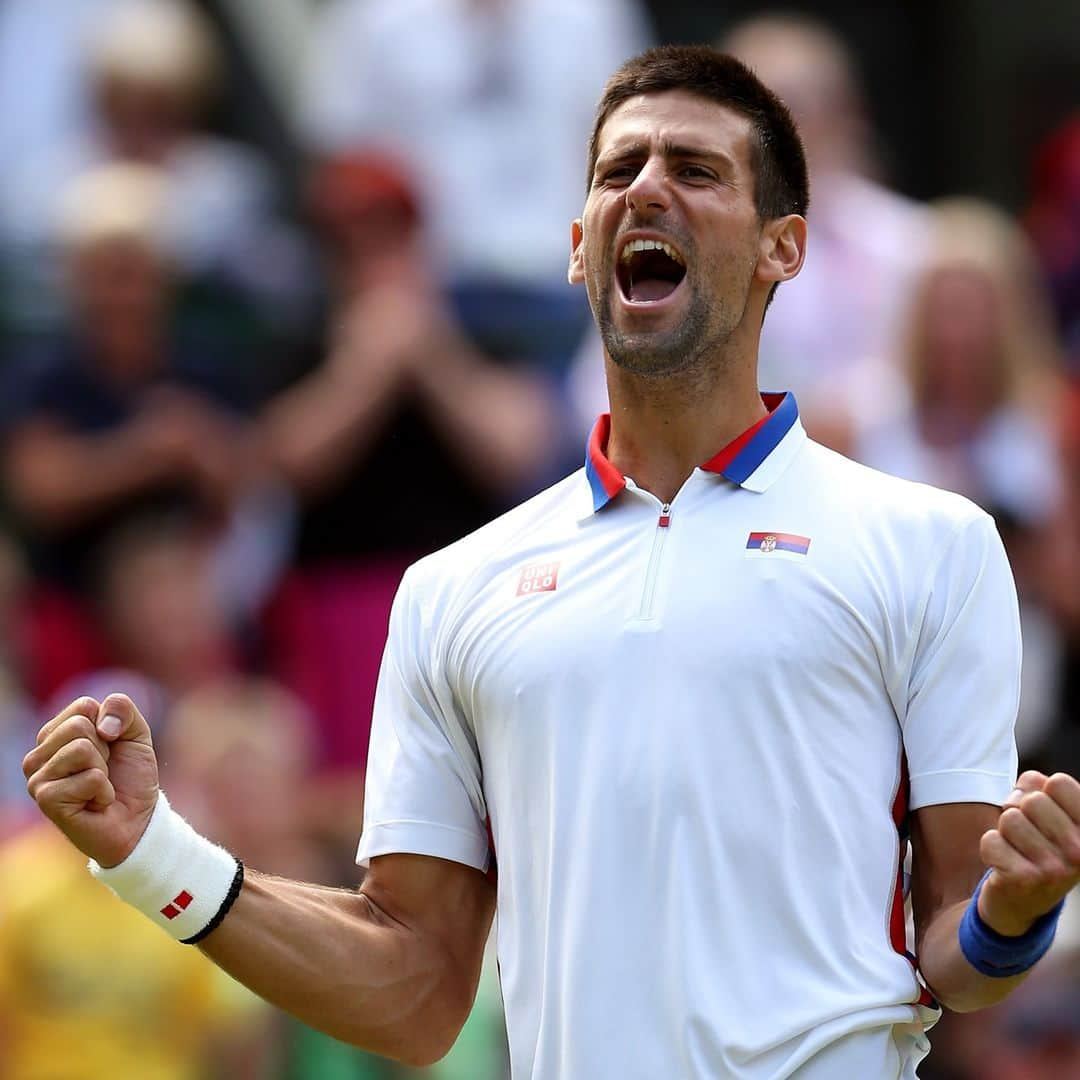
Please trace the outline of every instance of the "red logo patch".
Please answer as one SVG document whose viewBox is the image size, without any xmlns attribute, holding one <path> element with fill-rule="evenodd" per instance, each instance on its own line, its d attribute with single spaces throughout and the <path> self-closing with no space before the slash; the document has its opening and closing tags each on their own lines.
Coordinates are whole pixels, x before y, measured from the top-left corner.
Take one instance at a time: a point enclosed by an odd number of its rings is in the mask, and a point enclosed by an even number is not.
<svg viewBox="0 0 1080 1080">
<path fill-rule="evenodd" d="M 182 913 L 193 901 L 193 897 L 187 890 L 183 890 L 165 907 L 161 910 L 161 914 L 171 921 Z"/>
<path fill-rule="evenodd" d="M 516 593 L 518 597 L 539 592 L 556 591 L 558 574 L 560 564 L 556 562 L 552 563 L 536 564 L 525 567 L 521 572 Z"/>
</svg>

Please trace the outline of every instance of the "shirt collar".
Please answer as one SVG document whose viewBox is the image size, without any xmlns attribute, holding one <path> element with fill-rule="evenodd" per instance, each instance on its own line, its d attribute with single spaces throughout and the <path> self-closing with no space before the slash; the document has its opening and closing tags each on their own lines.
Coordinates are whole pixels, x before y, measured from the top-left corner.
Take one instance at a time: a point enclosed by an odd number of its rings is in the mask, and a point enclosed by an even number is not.
<svg viewBox="0 0 1080 1080">
<path fill-rule="evenodd" d="M 762 492 L 780 475 L 806 437 L 800 419 L 795 396 L 789 393 L 761 393 L 762 400 L 769 412 L 700 467 L 704 471 L 714 473 L 747 490 Z M 611 424 L 610 413 L 598 417 L 588 440 L 585 461 L 585 471 L 592 494 L 593 512 L 598 511 L 626 486 L 626 479 L 605 455 Z"/>
</svg>

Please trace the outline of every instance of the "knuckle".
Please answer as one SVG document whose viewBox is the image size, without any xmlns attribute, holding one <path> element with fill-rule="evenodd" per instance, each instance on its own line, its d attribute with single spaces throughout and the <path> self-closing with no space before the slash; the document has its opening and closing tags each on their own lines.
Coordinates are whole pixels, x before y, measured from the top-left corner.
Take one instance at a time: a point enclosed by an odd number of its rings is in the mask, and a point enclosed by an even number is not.
<svg viewBox="0 0 1080 1080">
<path fill-rule="evenodd" d="M 74 741 L 78 739 L 92 739 L 95 734 L 95 728 L 93 722 L 84 715 L 78 713 L 65 722 L 64 729 L 69 741 Z"/>
<path fill-rule="evenodd" d="M 1063 772 L 1059 772 L 1052 775 L 1045 784 L 1044 789 L 1051 797 L 1055 798 L 1066 793 L 1080 789 L 1080 783 L 1072 776 Z"/>
<path fill-rule="evenodd" d="M 101 758 L 95 742 L 86 737 L 81 737 L 68 744 L 68 755 L 71 764 L 86 767 L 96 767 Z"/>
<path fill-rule="evenodd" d="M 1027 819 L 1023 811 L 1015 806 L 1004 811 L 999 820 L 997 831 L 1007 838 L 1017 835 L 1023 829 Z"/>
<path fill-rule="evenodd" d="M 1040 788 L 1045 784 L 1047 777 L 1041 772 L 1037 770 L 1028 770 L 1019 776 L 1017 782 L 1017 786 L 1029 789 L 1036 788 Z"/>
<path fill-rule="evenodd" d="M 1053 799 L 1043 791 L 1036 791 L 1026 794 L 1019 802 L 1019 809 L 1028 817 L 1044 813 L 1052 809 Z"/>
</svg>

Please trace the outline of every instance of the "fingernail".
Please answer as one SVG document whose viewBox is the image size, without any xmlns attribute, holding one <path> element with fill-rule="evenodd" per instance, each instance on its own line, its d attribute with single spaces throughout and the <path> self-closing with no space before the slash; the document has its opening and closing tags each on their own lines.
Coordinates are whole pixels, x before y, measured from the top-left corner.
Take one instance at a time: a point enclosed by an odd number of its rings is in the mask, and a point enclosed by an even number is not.
<svg viewBox="0 0 1080 1080">
<path fill-rule="evenodd" d="M 102 719 L 99 725 L 99 729 L 102 734 L 109 737 L 115 737 L 119 735 L 121 731 L 122 725 L 120 718 L 113 715 L 108 715 Z"/>
</svg>

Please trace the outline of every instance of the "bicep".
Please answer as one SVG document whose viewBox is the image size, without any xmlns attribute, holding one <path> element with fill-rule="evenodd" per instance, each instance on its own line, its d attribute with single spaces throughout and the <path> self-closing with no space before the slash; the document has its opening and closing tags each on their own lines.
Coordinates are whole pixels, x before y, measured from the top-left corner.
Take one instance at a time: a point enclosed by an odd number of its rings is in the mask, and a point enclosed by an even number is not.
<svg viewBox="0 0 1080 1080">
<path fill-rule="evenodd" d="M 1001 810 L 999 806 L 973 802 L 932 805 L 915 810 L 911 817 L 912 866 L 911 895 L 917 943 L 942 910 L 969 899 L 986 869 L 980 858 L 979 843 L 983 834 L 996 826 Z"/>
</svg>

